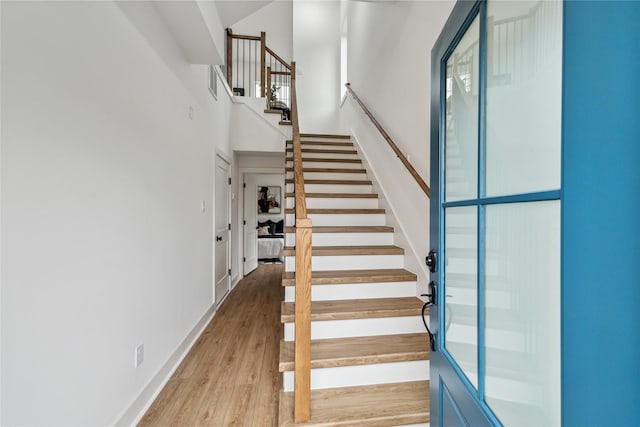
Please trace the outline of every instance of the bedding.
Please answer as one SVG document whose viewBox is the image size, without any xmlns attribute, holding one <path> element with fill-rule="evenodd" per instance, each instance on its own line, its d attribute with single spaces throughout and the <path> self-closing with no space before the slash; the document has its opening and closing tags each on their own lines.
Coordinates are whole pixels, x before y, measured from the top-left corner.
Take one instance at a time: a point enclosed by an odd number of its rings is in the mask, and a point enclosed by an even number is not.
<svg viewBox="0 0 640 427">
<path fill-rule="evenodd" d="M 262 222 L 258 222 L 258 259 L 265 261 L 283 261 L 282 253 L 284 246 L 284 219 L 277 222 L 269 220 Z"/>
</svg>

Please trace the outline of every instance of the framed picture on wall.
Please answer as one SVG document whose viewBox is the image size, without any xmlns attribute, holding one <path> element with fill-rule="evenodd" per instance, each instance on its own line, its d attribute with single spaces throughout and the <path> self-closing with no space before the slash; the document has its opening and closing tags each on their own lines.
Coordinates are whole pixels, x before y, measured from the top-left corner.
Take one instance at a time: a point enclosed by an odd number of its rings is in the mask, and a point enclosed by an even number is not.
<svg viewBox="0 0 640 427">
<path fill-rule="evenodd" d="M 282 212 L 281 207 L 281 186 L 257 186 L 258 206 L 258 214 L 277 214 Z"/>
</svg>

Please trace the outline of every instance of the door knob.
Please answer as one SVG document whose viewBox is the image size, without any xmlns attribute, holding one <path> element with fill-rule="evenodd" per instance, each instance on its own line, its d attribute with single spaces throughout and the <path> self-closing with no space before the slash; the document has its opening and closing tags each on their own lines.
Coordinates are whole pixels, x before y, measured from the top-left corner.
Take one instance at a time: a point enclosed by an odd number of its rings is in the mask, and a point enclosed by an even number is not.
<svg viewBox="0 0 640 427">
<path fill-rule="evenodd" d="M 216 241 L 222 241 L 222 237 L 220 236 L 216 236 Z"/>
<path fill-rule="evenodd" d="M 432 273 L 436 271 L 437 256 L 435 250 L 431 250 L 425 260 L 425 262 L 427 266 Z"/>
</svg>

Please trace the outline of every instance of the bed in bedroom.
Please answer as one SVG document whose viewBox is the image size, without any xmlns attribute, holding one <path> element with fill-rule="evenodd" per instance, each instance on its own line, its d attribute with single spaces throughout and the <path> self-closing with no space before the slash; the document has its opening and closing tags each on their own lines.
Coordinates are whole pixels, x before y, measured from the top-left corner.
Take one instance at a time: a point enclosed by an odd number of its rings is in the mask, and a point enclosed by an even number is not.
<svg viewBox="0 0 640 427">
<path fill-rule="evenodd" d="M 258 222 L 258 260 L 264 262 L 283 262 L 283 257 L 282 253 L 284 246 L 284 219 L 277 222 L 270 220 L 263 222 Z"/>
</svg>

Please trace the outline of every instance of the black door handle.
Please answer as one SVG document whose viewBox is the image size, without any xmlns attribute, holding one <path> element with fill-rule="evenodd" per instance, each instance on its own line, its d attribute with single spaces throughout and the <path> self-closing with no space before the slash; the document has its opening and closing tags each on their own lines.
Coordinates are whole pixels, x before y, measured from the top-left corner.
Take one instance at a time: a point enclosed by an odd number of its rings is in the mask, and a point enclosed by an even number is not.
<svg viewBox="0 0 640 427">
<path fill-rule="evenodd" d="M 427 257 L 426 256 L 425 262 L 427 266 L 432 273 L 436 271 L 437 256 L 435 250 L 430 250 Z"/>
<path fill-rule="evenodd" d="M 222 241 L 222 237 L 220 236 L 216 236 L 216 241 Z"/>
<path fill-rule="evenodd" d="M 427 297 L 427 301 L 423 304 L 421 312 L 422 320 L 425 327 L 427 331 L 429 338 L 430 347 L 431 351 L 436 351 L 435 342 L 435 336 L 431 331 L 426 321 L 426 312 L 427 308 L 431 306 L 436 304 L 436 286 L 435 282 L 431 281 L 428 286 L 429 293 L 420 295 Z"/>
</svg>

